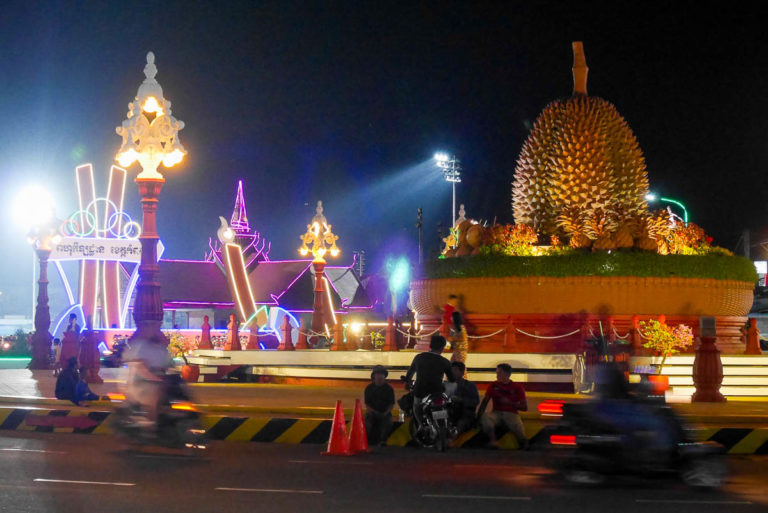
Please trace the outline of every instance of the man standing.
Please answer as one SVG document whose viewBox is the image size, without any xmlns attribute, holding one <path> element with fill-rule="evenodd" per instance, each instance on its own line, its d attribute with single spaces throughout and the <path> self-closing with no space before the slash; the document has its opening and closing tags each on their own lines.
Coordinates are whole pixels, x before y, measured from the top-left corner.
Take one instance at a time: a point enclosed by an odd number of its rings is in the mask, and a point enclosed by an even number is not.
<svg viewBox="0 0 768 513">
<path fill-rule="evenodd" d="M 490 384 L 478 411 L 483 430 L 488 437 L 490 448 L 499 448 L 495 433 L 496 427 L 503 424 L 510 430 L 517 440 L 521 449 L 528 449 L 529 442 L 525 435 L 523 424 L 518 411 L 527 411 L 527 403 L 524 388 L 511 380 L 512 367 L 506 363 L 500 363 L 496 370 L 497 381 Z M 489 401 L 492 401 L 493 407 L 491 412 L 483 413 Z"/>
<path fill-rule="evenodd" d="M 463 362 L 455 361 L 451 363 L 451 367 L 456 383 L 455 389 L 451 397 L 453 406 L 452 419 L 457 431 L 457 435 L 462 433 L 470 428 L 475 423 L 475 411 L 480 401 L 478 391 L 476 385 L 468 380 L 464 379 L 466 368 Z"/>
<path fill-rule="evenodd" d="M 391 412 L 395 402 L 394 389 L 385 381 L 388 374 L 387 368 L 377 364 L 373 369 L 371 375 L 372 383 L 367 386 L 364 393 L 364 400 L 366 408 L 365 423 L 369 446 L 377 444 L 384 446 L 393 424 Z"/>
</svg>

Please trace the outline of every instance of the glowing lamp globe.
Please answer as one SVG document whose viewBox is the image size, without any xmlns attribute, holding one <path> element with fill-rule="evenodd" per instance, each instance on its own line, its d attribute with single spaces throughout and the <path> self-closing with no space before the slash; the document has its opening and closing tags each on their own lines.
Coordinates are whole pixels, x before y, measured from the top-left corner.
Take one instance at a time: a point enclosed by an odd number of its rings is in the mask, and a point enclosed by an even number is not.
<svg viewBox="0 0 768 513">
<path fill-rule="evenodd" d="M 161 163 L 165 168 L 170 168 L 180 163 L 187 153 L 178 137 L 178 132 L 184 128 L 184 123 L 172 116 L 171 103 L 163 97 L 162 87 L 155 79 L 157 69 L 154 63 L 154 54 L 150 51 L 147 55 L 147 63 L 144 69 L 145 79 L 139 88 L 134 101 L 130 103 L 127 117 L 115 131 L 124 139 L 115 157 L 119 164 L 126 168 L 138 161 L 142 169 L 136 179 L 163 180 L 163 176 L 157 170 Z"/>
<path fill-rule="evenodd" d="M 328 224 L 323 212 L 322 201 L 318 201 L 316 213 L 311 222 L 307 227 L 307 232 L 299 238 L 303 244 L 298 250 L 301 256 L 306 256 L 311 252 L 314 257 L 314 262 L 325 262 L 324 257 L 328 252 L 333 257 L 340 255 L 340 250 L 336 245 L 337 236 L 332 232 L 332 226 Z"/>
<path fill-rule="evenodd" d="M 20 226 L 26 230 L 38 228 L 51 222 L 54 216 L 53 199 L 49 192 L 40 186 L 34 185 L 24 189 L 17 195 L 13 204 L 13 214 L 15 222 Z"/>
</svg>

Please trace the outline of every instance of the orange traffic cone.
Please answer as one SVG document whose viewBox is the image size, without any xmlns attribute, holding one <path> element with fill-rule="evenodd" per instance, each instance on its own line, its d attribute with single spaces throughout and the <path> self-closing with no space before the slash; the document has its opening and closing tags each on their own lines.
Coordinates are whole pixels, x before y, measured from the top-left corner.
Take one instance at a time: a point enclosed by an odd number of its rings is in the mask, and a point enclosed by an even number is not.
<svg viewBox="0 0 768 513">
<path fill-rule="evenodd" d="M 346 424 L 341 400 L 338 400 L 337 402 L 329 440 L 328 444 L 327 451 L 322 453 L 324 455 L 350 455 L 349 448 L 349 443 L 346 432 Z"/>
<path fill-rule="evenodd" d="M 349 437 L 349 450 L 352 454 L 363 452 L 370 452 L 367 439 L 367 435 L 362 413 L 361 403 L 359 399 L 356 399 L 355 407 Z"/>
</svg>

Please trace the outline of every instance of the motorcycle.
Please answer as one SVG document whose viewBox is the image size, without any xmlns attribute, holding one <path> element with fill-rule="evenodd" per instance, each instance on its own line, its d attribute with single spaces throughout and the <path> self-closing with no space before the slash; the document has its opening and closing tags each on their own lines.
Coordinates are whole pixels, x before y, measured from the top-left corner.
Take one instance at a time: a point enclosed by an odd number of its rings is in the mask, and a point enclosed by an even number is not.
<svg viewBox="0 0 768 513">
<path fill-rule="evenodd" d="M 719 488 L 728 476 L 721 445 L 712 442 L 696 442 L 677 415 L 666 405 L 643 404 L 641 411 L 655 419 L 663 426 L 664 434 L 672 443 L 662 451 L 654 444 L 660 432 L 651 430 L 629 432 L 617 429 L 610 423 L 605 421 L 605 415 L 598 412 L 598 402 L 576 404 L 545 405 L 550 416 L 557 409 L 561 418 L 550 431 L 549 442 L 555 453 L 555 468 L 567 481 L 582 485 L 599 485 L 614 475 L 653 477 L 674 475 L 693 488 Z"/>
<path fill-rule="evenodd" d="M 455 428 L 452 424 L 450 418 L 451 399 L 445 393 L 433 394 L 423 399 L 417 407 L 411 392 L 402 399 L 410 395 L 412 399 L 405 401 L 401 400 L 400 405 L 406 416 L 410 416 L 409 431 L 412 439 L 416 441 L 421 447 L 434 447 L 440 452 L 445 451 L 448 445 L 449 437 L 455 434 Z M 411 390 L 414 382 L 406 382 L 406 389 Z M 405 376 L 401 376 L 401 381 L 406 381 Z"/>
<path fill-rule="evenodd" d="M 115 433 L 133 443 L 144 445 L 155 445 L 172 448 L 205 449 L 206 434 L 201 423 L 201 413 L 193 403 L 184 380 L 177 374 L 166 374 L 163 378 L 161 400 L 156 423 L 149 421 L 139 405 L 126 400 L 124 394 L 109 394 L 109 399 L 117 405 L 111 418 L 111 426 Z"/>
<path fill-rule="evenodd" d="M 125 339 L 119 339 L 114 342 L 112 349 L 103 351 L 102 356 L 102 366 L 109 368 L 120 368 L 122 365 L 122 357 L 124 352 L 129 347 Z"/>
</svg>

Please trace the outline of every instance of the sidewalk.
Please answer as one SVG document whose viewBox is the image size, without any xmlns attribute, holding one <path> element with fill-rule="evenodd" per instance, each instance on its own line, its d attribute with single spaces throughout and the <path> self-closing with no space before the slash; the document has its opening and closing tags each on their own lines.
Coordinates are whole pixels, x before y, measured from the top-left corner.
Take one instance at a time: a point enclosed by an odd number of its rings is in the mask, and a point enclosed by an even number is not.
<svg viewBox="0 0 768 513">
<path fill-rule="evenodd" d="M 330 387 L 244 383 L 197 383 L 190 385 L 193 395 L 204 411 L 217 414 L 233 414 L 243 416 L 255 416 L 332 418 L 336 401 L 340 400 L 350 416 L 356 399 L 363 399 L 363 388 L 358 385 Z M 54 400 L 55 378 L 50 371 L 31 371 L 24 369 L 0 369 L 0 404 L 4 406 L 31 407 L 60 407 L 75 408 L 70 402 Z M 708 403 L 676 404 L 670 405 L 692 424 L 737 427 L 768 427 L 768 402 L 758 401 L 730 401 L 726 403 Z M 571 401 L 587 400 L 588 396 L 535 392 L 528 392 L 529 411 L 523 415 L 523 419 L 541 419 L 536 407 L 541 402 L 548 399 Z M 104 384 L 95 384 L 90 387 L 97 394 L 102 396 L 119 391 L 125 375 L 126 369 L 101 369 L 100 374 L 104 380 Z M 390 381 L 398 398 L 405 393 L 399 382 Z M 91 404 L 90 409 L 110 407 L 107 402 L 99 401 Z"/>
</svg>

